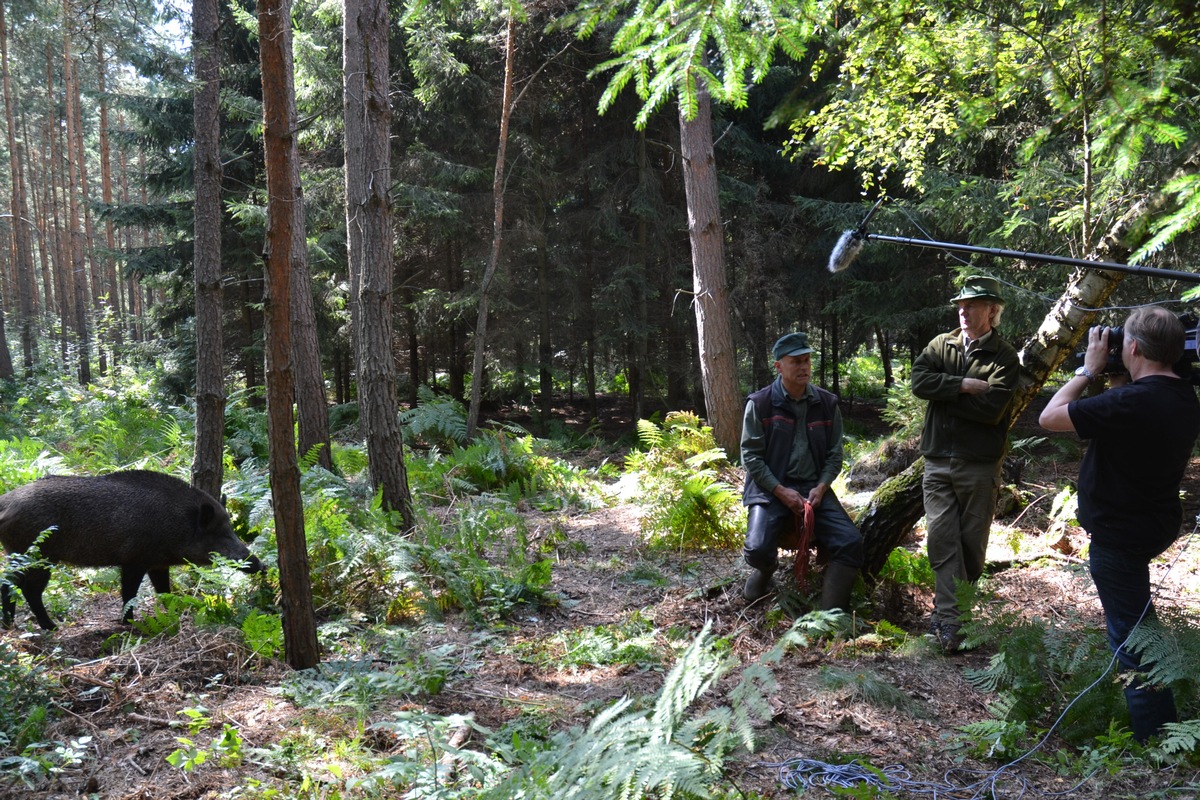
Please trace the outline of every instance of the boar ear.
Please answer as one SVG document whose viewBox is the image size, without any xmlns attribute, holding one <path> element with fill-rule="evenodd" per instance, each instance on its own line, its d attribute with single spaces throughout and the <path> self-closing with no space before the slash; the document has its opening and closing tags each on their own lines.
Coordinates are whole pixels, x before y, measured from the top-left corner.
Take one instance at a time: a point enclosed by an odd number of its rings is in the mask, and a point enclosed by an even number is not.
<svg viewBox="0 0 1200 800">
<path fill-rule="evenodd" d="M 201 529 L 207 528 L 216 516 L 216 512 L 211 504 L 207 502 L 201 502 L 199 509 L 199 524 Z"/>
<path fill-rule="evenodd" d="M 222 493 L 219 498 L 222 506 L 227 508 L 227 494 Z"/>
</svg>

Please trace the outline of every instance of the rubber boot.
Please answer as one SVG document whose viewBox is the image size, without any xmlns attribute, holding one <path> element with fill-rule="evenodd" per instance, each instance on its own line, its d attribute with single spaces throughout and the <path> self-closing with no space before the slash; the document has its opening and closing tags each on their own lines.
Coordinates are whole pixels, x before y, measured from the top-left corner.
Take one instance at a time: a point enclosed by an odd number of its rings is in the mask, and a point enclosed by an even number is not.
<svg viewBox="0 0 1200 800">
<path fill-rule="evenodd" d="M 748 601 L 753 602 L 758 600 L 765 596 L 770 592 L 771 584 L 771 574 L 757 569 L 755 569 L 746 580 L 743 589 L 743 597 Z"/>
<path fill-rule="evenodd" d="M 850 611 L 850 601 L 852 590 L 858 574 L 858 568 L 836 563 L 829 563 L 825 570 L 820 603 L 822 610 L 832 610 L 839 609 L 845 611 Z"/>
</svg>

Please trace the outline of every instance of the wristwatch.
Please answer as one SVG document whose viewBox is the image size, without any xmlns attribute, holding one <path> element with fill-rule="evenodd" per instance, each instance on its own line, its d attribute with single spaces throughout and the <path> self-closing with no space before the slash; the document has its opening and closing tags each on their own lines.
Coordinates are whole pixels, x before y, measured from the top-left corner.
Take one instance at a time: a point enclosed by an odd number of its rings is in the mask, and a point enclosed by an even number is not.
<svg viewBox="0 0 1200 800">
<path fill-rule="evenodd" d="M 1090 381 L 1096 381 L 1097 375 L 1091 371 L 1085 366 L 1081 366 L 1074 372 L 1075 376 L 1084 376 Z"/>
</svg>

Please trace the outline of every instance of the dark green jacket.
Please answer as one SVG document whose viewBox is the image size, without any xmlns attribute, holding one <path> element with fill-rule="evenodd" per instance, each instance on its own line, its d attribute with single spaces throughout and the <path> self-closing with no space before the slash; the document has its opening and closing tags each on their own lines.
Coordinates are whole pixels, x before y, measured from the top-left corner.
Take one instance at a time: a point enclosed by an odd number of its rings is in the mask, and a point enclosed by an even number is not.
<svg viewBox="0 0 1200 800">
<path fill-rule="evenodd" d="M 914 396 L 929 401 L 919 448 L 926 457 L 954 457 L 974 461 L 999 461 L 1006 453 L 1011 401 L 1019 380 L 1019 363 L 1016 351 L 994 328 L 992 334 L 967 357 L 962 350 L 963 334 L 958 330 L 935 337 L 915 361 L 912 369 L 911 388 Z M 987 381 L 992 388 L 987 393 L 976 395 L 962 394 L 960 390 L 964 376 Z"/>
</svg>

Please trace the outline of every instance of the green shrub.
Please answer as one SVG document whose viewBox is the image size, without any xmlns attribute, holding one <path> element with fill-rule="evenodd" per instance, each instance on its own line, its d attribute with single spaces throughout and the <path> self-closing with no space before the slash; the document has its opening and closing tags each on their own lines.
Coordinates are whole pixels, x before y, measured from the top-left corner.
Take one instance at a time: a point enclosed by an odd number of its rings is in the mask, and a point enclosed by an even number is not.
<svg viewBox="0 0 1200 800">
<path fill-rule="evenodd" d="M 371 710 L 385 699 L 436 695 L 456 668 L 453 645 L 444 645 L 432 650 L 403 654 L 392 652 L 386 669 L 378 668 L 373 658 L 341 661 L 326 661 L 319 668 L 294 672 L 285 677 L 282 687 L 282 694 L 298 705 L 303 707 L 352 709 L 359 720 L 365 720 Z"/>
<path fill-rule="evenodd" d="M 658 633 L 651 620 L 641 614 L 635 614 L 623 623 L 562 631 L 548 638 L 529 642 L 528 648 L 534 662 L 543 666 L 578 668 L 590 668 L 611 665 L 626 665 L 641 668 L 661 665 L 665 654 L 663 646 L 658 642 Z"/>
<path fill-rule="evenodd" d="M 35 439 L 21 437 L 10 439 L 0 439 L 0 494 L 50 474 L 67 474 L 62 457 L 49 451 L 44 443 Z"/>
<path fill-rule="evenodd" d="M 390 618 L 396 608 L 416 603 L 413 589 L 405 584 L 405 555 L 399 513 L 383 510 L 379 493 L 373 493 L 364 474 L 353 480 L 331 473 L 318 466 L 310 466 L 300 475 L 312 595 L 316 608 L 323 613 L 363 614 L 372 619 Z M 278 558 L 267 466 L 253 459 L 244 463 L 227 484 L 229 495 L 228 506 L 236 529 L 244 538 L 254 538 L 253 549 L 272 573 Z M 352 448 L 336 448 L 335 460 L 352 464 Z"/>
<path fill-rule="evenodd" d="M 432 501 L 448 503 L 465 495 L 491 494 L 501 496 L 513 504 L 527 502 L 543 510 L 555 510 L 573 506 L 591 507 L 598 503 L 598 494 L 586 472 L 550 455 L 549 444 L 526 433 L 507 430 L 480 430 L 474 442 L 464 446 L 452 443 L 446 452 L 434 447 L 425 457 L 413 457 L 408 474 L 414 492 Z"/>
<path fill-rule="evenodd" d="M 847 395 L 852 398 L 865 399 L 877 399 L 883 397 L 885 393 L 883 364 L 878 352 L 862 347 L 858 354 L 842 364 Z"/>
</svg>

